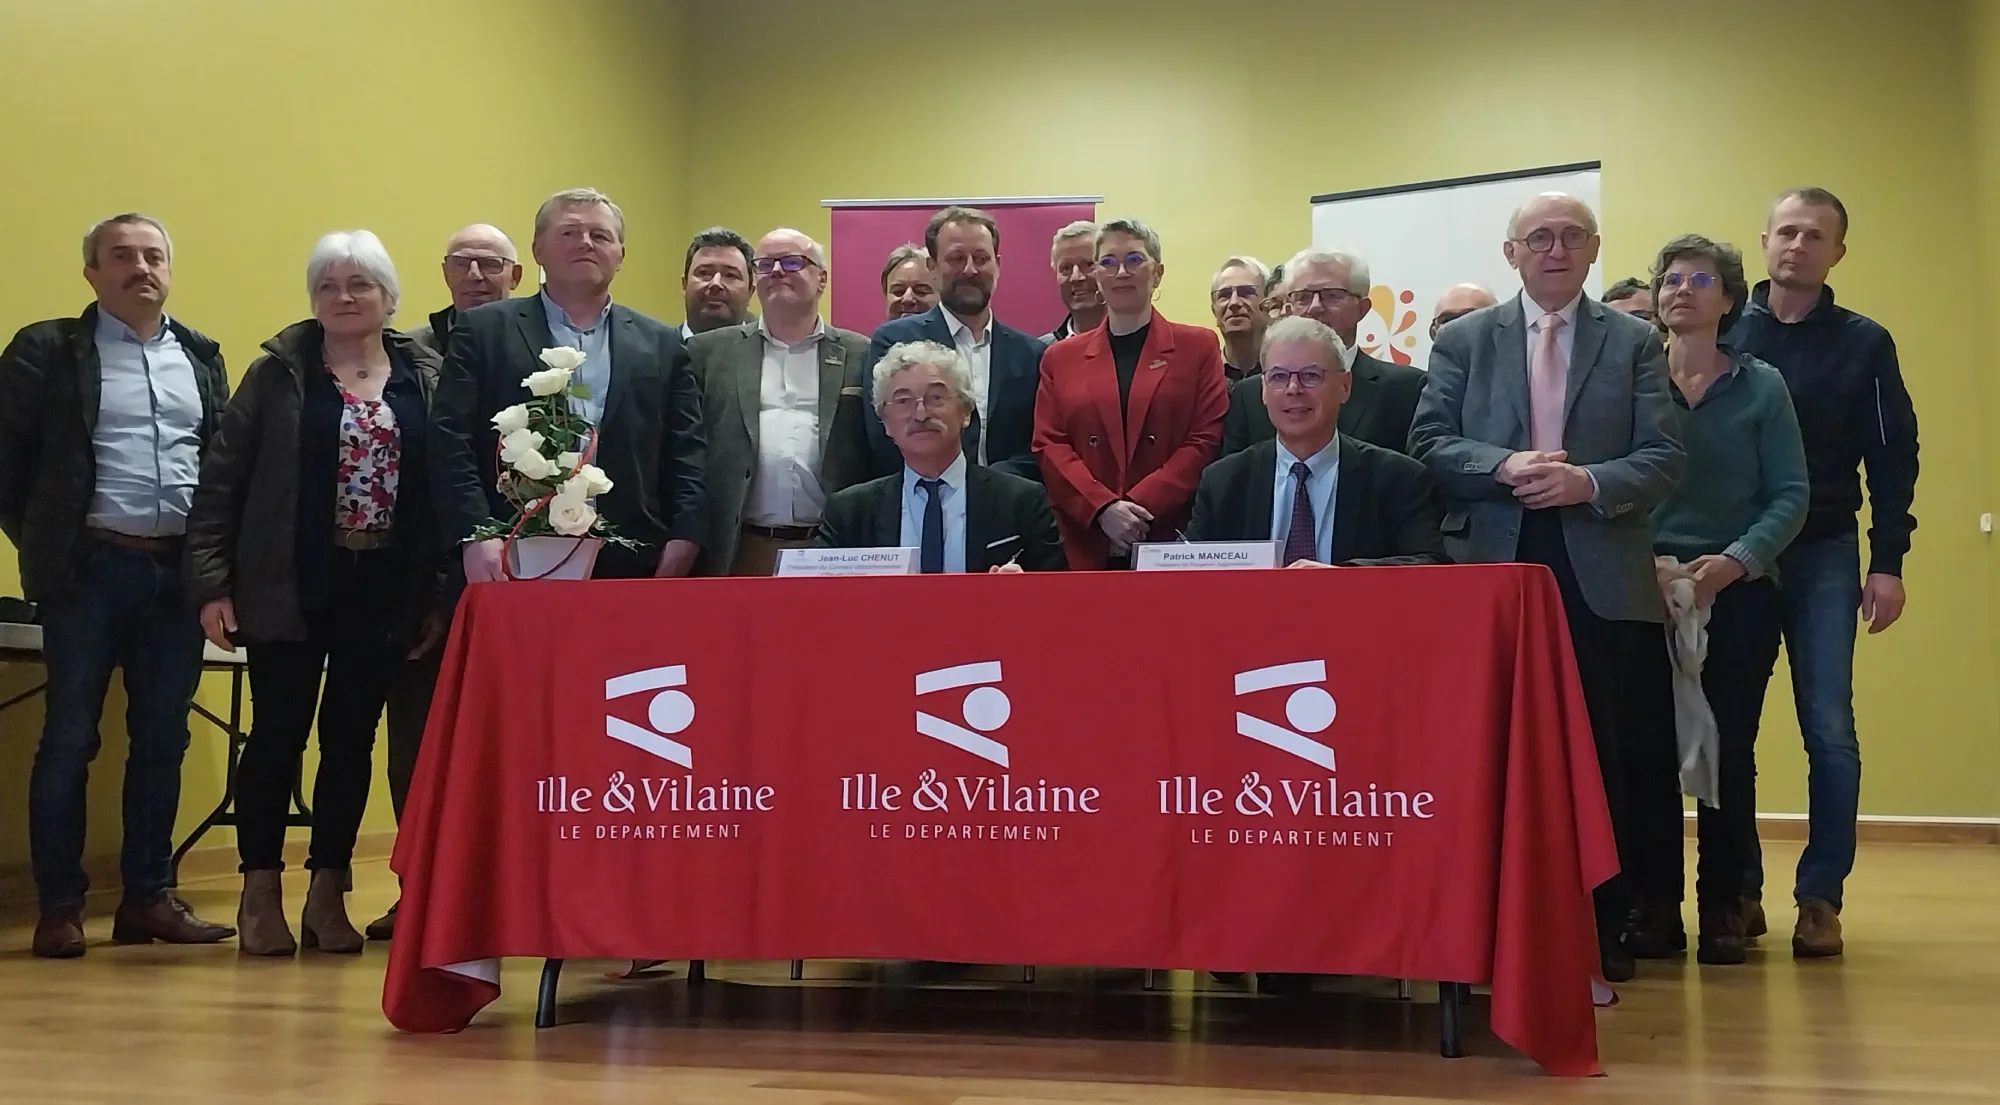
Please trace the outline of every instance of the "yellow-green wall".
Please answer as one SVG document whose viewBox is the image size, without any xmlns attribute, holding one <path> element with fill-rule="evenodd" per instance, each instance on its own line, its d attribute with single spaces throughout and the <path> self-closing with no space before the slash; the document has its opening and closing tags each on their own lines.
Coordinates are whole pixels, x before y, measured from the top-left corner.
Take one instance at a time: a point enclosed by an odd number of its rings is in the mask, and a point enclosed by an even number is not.
<svg viewBox="0 0 2000 1105">
<path fill-rule="evenodd" d="M 683 7 L 649 0 L 348 0 L 334 5 L 313 0 L 6 0 L 0 13 L 0 143 L 9 165 L 0 229 L 9 259 L 0 268 L 0 330 L 79 310 L 89 299 L 77 243 L 92 220 L 135 207 L 164 219 L 176 241 L 171 312 L 222 341 L 233 374 L 240 374 L 264 339 L 307 313 L 303 263 L 317 235 L 358 225 L 378 232 L 399 264 L 405 325 L 447 302 L 437 265 L 447 235 L 469 221 L 497 222 L 526 249 L 535 206 L 555 188 L 592 184 L 623 203 L 631 252 L 617 295 L 644 310 L 676 318 L 684 201 Z M 41 716 L 38 700 L 0 716 L 0 867 L 24 862 L 26 780 Z M 92 781 L 91 852 L 116 850 L 123 698 L 115 693 L 106 713 L 106 746 Z M 220 795 L 220 736 L 197 722 L 185 773 L 181 830 L 189 829 Z M 33 684 L 38 667 L 0 667 L 0 694 Z M 379 783 L 366 831 L 391 828 L 385 789 Z M 0 593 L 19 593 L 14 554 L 0 549 Z M 219 711 L 227 699 L 227 676 L 208 676 L 202 697 Z"/>
<path fill-rule="evenodd" d="M 2000 254 L 2000 20 L 1994 0 L 1769 0 L 1754 5 L 1688 0 L 1668 12 L 1573 0 L 1502 6 L 1453 0 L 1245 0 L 1239 3 L 1031 0 L 981 6 L 921 0 L 743 0 L 720 6 L 665 0 L 426 0 L 422 3 L 180 0 L 170 8 L 107 0 L 18 0 L 0 7 L 0 145 L 34 170 L 0 210 L 2 330 L 82 306 L 76 239 L 94 217 L 135 206 L 163 216 L 177 236 L 175 312 L 220 337 L 239 372 L 260 340 L 305 312 L 301 261 L 318 232 L 359 224 L 379 231 L 402 265 L 407 321 L 443 300 L 433 263 L 445 236 L 464 221 L 495 220 L 523 241 L 538 198 L 564 184 L 594 183 L 625 204 L 632 246 L 620 299 L 665 318 L 679 318 L 675 268 L 686 233 L 718 221 L 753 235 L 783 222 L 824 237 L 828 197 L 1096 193 L 1161 230 L 1170 274 L 1161 305 L 1174 318 L 1201 319 L 1209 269 L 1230 252 L 1281 258 L 1307 241 L 1311 193 L 1576 160 L 1603 160 L 1607 275 L 1639 271 L 1667 237 L 1695 229 L 1754 248 L 1764 203 L 1780 188 L 1809 181 L 1840 191 L 1855 214 L 1851 256 L 1834 278 L 1842 299 L 1895 331 L 1922 420 L 1925 464 L 1905 623 L 1860 647 L 1857 701 L 1866 760 L 1865 810 L 1898 815 L 2000 816 L 2000 600 L 1990 539 L 1974 526 L 2000 482 L 2000 457 L 1980 429 L 2000 419 L 2000 388 L 1987 383 L 1973 262 Z M 32 704 L 0 718 L 0 866 L 25 858 L 25 778 L 40 714 Z M 1781 664 L 1761 750 L 1764 809 L 1803 810 L 1803 766 Z M 111 703 L 94 795 L 94 852 L 115 843 L 119 704 Z M 196 728 L 182 828 L 214 802 L 221 759 L 213 735 Z M 1004 279 L 1048 279 L 1039 244 L 1010 244 Z M 0 591 L 15 590 L 12 556 L 0 556 Z M 37 673 L 0 670 L 0 693 Z M 213 676 L 203 696 L 220 706 L 225 687 Z M 384 800 L 367 827 L 389 827 Z"/>
</svg>

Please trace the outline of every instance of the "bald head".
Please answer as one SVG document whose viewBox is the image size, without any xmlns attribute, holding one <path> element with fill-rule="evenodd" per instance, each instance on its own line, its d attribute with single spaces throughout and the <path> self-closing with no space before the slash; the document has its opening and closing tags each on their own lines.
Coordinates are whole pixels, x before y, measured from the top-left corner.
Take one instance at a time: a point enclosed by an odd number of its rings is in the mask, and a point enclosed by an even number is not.
<svg viewBox="0 0 2000 1105">
<path fill-rule="evenodd" d="M 487 224 L 472 224 L 458 231 L 448 240 L 443 263 L 444 278 L 452 294 L 453 308 L 462 311 L 506 297 L 519 286 L 522 274 L 517 251 L 511 239 L 497 227 Z"/>
<path fill-rule="evenodd" d="M 1509 224 L 1509 238 L 1522 237 L 1526 232 L 1523 227 L 1533 226 L 1534 220 L 1553 214 L 1568 216 L 1594 234 L 1598 233 L 1598 224 L 1593 210 L 1585 202 L 1571 194 L 1559 192 L 1539 193 L 1515 209 Z"/>
<path fill-rule="evenodd" d="M 1504 256 L 1517 272 L 1527 296 L 1545 312 L 1557 312 L 1580 295 L 1601 244 L 1596 217 L 1588 205 L 1571 195 L 1551 192 L 1533 197 L 1515 211 L 1503 249 Z"/>
<path fill-rule="evenodd" d="M 1472 311 L 1496 305 L 1497 300 L 1492 292 L 1478 284 L 1462 283 L 1451 287 L 1441 295 L 1434 308 L 1430 334 L 1434 341 L 1443 325 Z"/>
<path fill-rule="evenodd" d="M 826 259 L 822 247 L 813 239 L 799 230 L 781 227 L 770 231 L 759 240 L 754 251 L 755 288 L 767 320 L 776 323 L 808 320 L 817 314 L 819 302 L 827 283 Z"/>
</svg>

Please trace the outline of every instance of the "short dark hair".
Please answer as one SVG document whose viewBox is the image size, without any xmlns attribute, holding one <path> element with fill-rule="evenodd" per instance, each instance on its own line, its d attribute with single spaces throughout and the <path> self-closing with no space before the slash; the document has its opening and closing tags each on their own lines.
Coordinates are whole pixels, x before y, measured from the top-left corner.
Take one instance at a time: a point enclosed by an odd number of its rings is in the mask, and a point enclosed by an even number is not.
<svg viewBox="0 0 2000 1105">
<path fill-rule="evenodd" d="M 687 248 L 684 261 L 683 276 L 684 282 L 691 271 L 693 259 L 700 250 L 708 248 L 733 247 L 743 255 L 746 277 L 752 272 L 754 251 L 750 242 L 740 234 L 728 228 L 720 226 L 712 226 L 697 233 L 691 240 Z"/>
<path fill-rule="evenodd" d="M 992 238 L 995 255 L 1000 253 L 1000 236 L 994 219 L 986 212 L 977 208 L 958 205 L 952 205 L 937 211 L 927 223 L 924 236 L 924 247 L 934 260 L 938 257 L 937 236 L 944 226 L 956 223 L 968 223 L 983 227 Z"/>
<path fill-rule="evenodd" d="M 1608 304 L 1630 297 L 1639 293 L 1651 290 L 1652 285 L 1640 278 L 1628 277 L 1618 281 L 1605 290 L 1600 301 Z"/>
<path fill-rule="evenodd" d="M 1780 204 L 1790 199 L 1796 199 L 1808 206 L 1833 208 L 1838 217 L 1839 237 L 1843 241 L 1849 225 L 1848 211 L 1841 200 L 1829 190 L 1814 185 L 1789 189 L 1778 196 L 1772 203 L 1772 212 Z M 1767 226 L 1770 219 L 1767 213 Z"/>
<path fill-rule="evenodd" d="M 931 257 L 922 245 L 912 242 L 899 245 L 888 254 L 881 271 L 880 278 L 881 290 L 886 294 L 890 276 L 896 268 L 912 260 L 922 260 L 929 266 Z"/>
<path fill-rule="evenodd" d="M 1724 294 L 1731 300 L 1731 307 L 1719 323 L 1718 333 L 1727 334 L 1741 315 L 1750 295 L 1741 252 L 1728 243 L 1715 241 L 1698 234 L 1685 234 L 1674 239 L 1661 248 L 1654 266 L 1652 286 L 1656 299 L 1665 273 L 1673 263 L 1686 258 L 1699 258 L 1714 266 Z"/>
</svg>

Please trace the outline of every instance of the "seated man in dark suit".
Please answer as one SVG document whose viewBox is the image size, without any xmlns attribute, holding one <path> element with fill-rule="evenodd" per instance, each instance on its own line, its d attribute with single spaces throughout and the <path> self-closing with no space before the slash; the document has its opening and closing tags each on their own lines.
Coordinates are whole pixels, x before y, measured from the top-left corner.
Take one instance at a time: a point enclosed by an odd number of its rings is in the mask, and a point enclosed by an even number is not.
<svg viewBox="0 0 2000 1105">
<path fill-rule="evenodd" d="M 936 265 L 941 295 L 939 305 L 919 315 L 886 321 L 874 331 L 866 360 L 848 380 L 849 387 L 868 388 L 869 368 L 896 344 L 926 340 L 960 352 L 970 372 L 974 397 L 973 420 L 965 434 L 964 452 L 970 464 L 986 465 L 1039 482 L 1041 473 L 1031 449 L 1033 414 L 1043 344 L 1040 339 L 995 320 L 989 306 L 999 274 L 999 238 L 993 219 L 981 210 L 955 206 L 942 209 L 932 217 L 925 231 L 925 246 Z M 902 462 L 872 404 L 861 404 L 871 466 L 868 477 L 885 476 L 902 469 Z"/>
<path fill-rule="evenodd" d="M 1355 347 L 1360 320 L 1370 309 L 1371 276 L 1365 260 L 1347 253 L 1308 250 L 1296 255 L 1282 267 L 1286 275 L 1282 293 L 1286 314 L 1314 319 L 1331 328 L 1341 340 L 1352 389 L 1340 413 L 1339 430 L 1343 434 L 1400 453 L 1408 453 L 1408 433 L 1424 385 L 1424 371 L 1371 357 Z M 1274 435 L 1258 383 L 1247 378 L 1232 386 L 1220 455 L 1226 457 Z"/>
<path fill-rule="evenodd" d="M 1360 441 L 1336 428 L 1352 384 L 1337 334 L 1314 319 L 1293 316 L 1272 325 L 1262 347 L 1263 376 L 1244 381 L 1258 384 L 1275 436 L 1215 462 L 1203 472 L 1186 536 L 1193 541 L 1275 540 L 1284 544 L 1283 562 L 1346 565 L 1447 564 L 1440 528 L 1443 516 L 1424 465 L 1401 454 Z"/>
<path fill-rule="evenodd" d="M 890 347 L 872 369 L 873 409 L 901 457 L 900 470 L 835 493 L 826 502 L 816 542 L 826 548 L 917 547 L 923 573 L 1041 571 L 1063 569 L 1066 561 L 1054 517 L 1041 485 L 995 468 L 968 464 L 962 437 L 973 416 L 973 380 L 964 359 L 955 349 L 920 340 Z"/>
</svg>

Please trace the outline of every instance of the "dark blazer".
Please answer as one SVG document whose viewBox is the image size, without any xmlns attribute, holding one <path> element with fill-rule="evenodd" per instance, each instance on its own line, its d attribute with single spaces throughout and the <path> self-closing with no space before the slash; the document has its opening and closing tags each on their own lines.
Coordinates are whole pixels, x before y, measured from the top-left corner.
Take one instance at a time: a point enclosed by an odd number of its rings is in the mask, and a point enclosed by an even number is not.
<svg viewBox="0 0 2000 1105">
<path fill-rule="evenodd" d="M 1033 482 L 987 467 L 968 464 L 966 474 L 966 572 L 980 574 L 1019 555 L 1017 562 L 1026 571 L 1055 571 L 1065 567 L 1063 548 L 1043 487 Z M 817 539 L 818 546 L 829 548 L 901 547 L 901 502 L 904 474 L 901 467 L 894 473 L 843 490 L 829 497 Z"/>
<path fill-rule="evenodd" d="M 670 539 L 700 542 L 706 536 L 700 394 L 678 331 L 614 302 L 610 310 L 612 368 L 596 461 L 615 484 L 599 501 L 600 514 L 643 548 L 634 551 L 607 544 L 600 554 L 595 574 L 600 577 L 650 577 L 661 546 Z M 497 492 L 497 437 L 490 418 L 502 408 L 527 400 L 524 377 L 541 369 L 540 353 L 553 345 L 540 294 L 485 304 L 457 316 L 433 406 L 431 427 L 437 504 L 447 545 L 459 545 L 481 521 L 512 515 L 513 507 Z"/>
<path fill-rule="evenodd" d="M 1334 494 L 1332 562 L 1343 565 L 1400 565 L 1449 563 L 1440 531 L 1442 511 L 1424 466 L 1406 456 L 1344 435 L 1339 435 L 1339 468 Z M 1187 536 L 1191 541 L 1262 541 L 1271 539 L 1276 473 L 1277 441 L 1268 439 L 1211 465 L 1203 474 Z"/>
<path fill-rule="evenodd" d="M 1174 323 L 1154 312 L 1124 407 L 1105 325 L 1049 346 L 1041 367 L 1041 390 L 1035 402 L 1035 447 L 1072 569 L 1106 568 L 1110 544 L 1096 524 L 1099 513 L 1116 500 L 1129 499 L 1154 515 L 1150 540 L 1172 540 L 1186 524 L 1201 472 L 1215 456 L 1227 403 L 1219 346 L 1211 329 Z"/>
<path fill-rule="evenodd" d="M 982 433 L 985 437 L 988 464 L 1010 474 L 1039 481 L 1040 475 L 1031 448 L 1038 368 L 1044 348 L 1039 338 L 992 320 L 986 419 L 975 418 L 964 434 L 964 448 L 967 458 L 976 458 Z M 870 399 L 872 368 L 892 345 L 926 339 L 952 349 L 955 345 L 941 304 L 922 314 L 883 322 L 874 332 L 856 381 L 862 390 L 860 410 L 872 459 L 869 478 L 902 471 L 903 462 L 897 447 L 888 437 Z"/>
<path fill-rule="evenodd" d="M 1338 425 L 1339 433 L 1407 455 L 1410 424 L 1424 387 L 1425 373 L 1413 367 L 1381 361 L 1357 351 L 1352 369 L 1353 381 L 1348 401 L 1342 407 Z M 1229 410 L 1224 423 L 1221 456 L 1228 456 L 1276 436 L 1262 398 L 1262 376 L 1254 376 L 1231 384 Z"/>
<path fill-rule="evenodd" d="M 1591 612 L 1604 619 L 1661 622 L 1665 615 L 1654 570 L 1650 512 L 1672 493 L 1687 463 L 1660 340 L 1652 325 L 1584 297 L 1578 305 L 1566 389 L 1563 447 L 1570 463 L 1587 469 L 1598 486 L 1597 502 L 1557 509 L 1566 549 L 1580 593 Z M 1445 503 L 1445 545 L 1456 561 L 1470 564 L 1514 561 L 1525 508 L 1493 474 L 1511 453 L 1531 447 L 1526 320 L 1518 296 L 1447 323 L 1433 346 L 1425 392 L 1411 430 L 1412 455 L 1427 466 Z"/>
<path fill-rule="evenodd" d="M 687 343 L 694 371 L 702 392 L 707 531 L 694 574 L 715 576 L 728 575 L 740 541 L 744 508 L 757 465 L 765 340 L 761 324 L 755 321 L 698 334 Z M 826 471 L 840 425 L 836 411 L 850 365 L 864 358 L 867 339 L 858 333 L 827 325 L 819 344 L 818 413 L 822 476 Z M 850 466 L 843 460 L 831 464 L 837 470 Z"/>
</svg>

